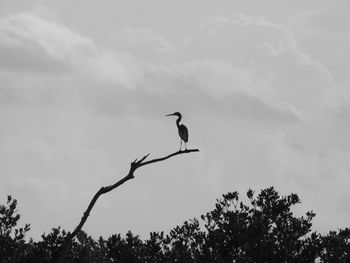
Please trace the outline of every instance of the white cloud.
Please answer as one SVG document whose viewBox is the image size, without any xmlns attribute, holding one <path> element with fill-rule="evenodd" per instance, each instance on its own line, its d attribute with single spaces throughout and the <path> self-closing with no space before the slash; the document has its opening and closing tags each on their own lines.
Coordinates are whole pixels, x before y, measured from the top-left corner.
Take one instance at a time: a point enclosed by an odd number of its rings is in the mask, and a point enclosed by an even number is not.
<svg viewBox="0 0 350 263">
<path fill-rule="evenodd" d="M 28 43 L 35 43 L 41 47 L 48 54 L 58 60 L 69 60 L 84 56 L 95 55 L 97 51 L 93 43 L 89 40 L 70 30 L 61 24 L 53 23 L 31 14 L 22 13 L 22 14 L 12 16 L 1 19 L 1 39 L 10 44 L 16 45 L 20 45 L 25 48 Z"/>
<path fill-rule="evenodd" d="M 2 19 L 1 25 L 5 30 L 1 39 L 10 39 L 13 46 L 16 41 L 20 47 L 15 48 L 13 53 L 18 50 L 22 50 L 31 45 L 37 47 L 34 53 L 41 57 L 45 57 L 47 64 L 54 64 L 58 61 L 64 63 L 71 68 L 70 73 L 80 86 L 85 82 L 84 78 L 90 78 L 98 84 L 102 83 L 110 85 L 117 84 L 121 87 L 145 89 L 152 94 L 159 94 L 165 91 L 159 85 L 164 85 L 168 91 L 181 88 L 173 85 L 177 83 L 183 86 L 194 86 L 196 90 L 191 96 L 198 96 L 198 93 L 207 94 L 217 101 L 221 100 L 225 101 L 226 107 L 231 108 L 230 103 L 234 102 L 232 110 L 238 109 L 235 105 L 239 101 L 230 99 L 230 97 L 252 98 L 250 106 L 256 104 L 258 109 L 262 105 L 266 104 L 266 109 L 271 108 L 270 113 L 281 111 L 280 117 L 286 114 L 299 118 L 314 118 L 325 106 L 328 110 L 337 106 L 334 92 L 331 87 L 332 83 L 331 78 L 325 69 L 317 62 L 313 61 L 297 49 L 293 35 L 288 29 L 280 25 L 272 23 L 263 18 L 254 18 L 240 14 L 224 17 L 216 17 L 212 19 L 204 26 L 205 30 L 194 39 L 197 39 L 183 49 L 179 49 L 174 55 L 180 59 L 167 66 L 145 63 L 125 53 L 97 46 L 93 41 L 76 33 L 59 23 L 50 22 L 34 15 L 26 14 L 21 14 Z M 126 36 L 126 42 L 137 39 L 133 42 L 142 47 L 167 42 L 150 31 L 128 29 Z M 195 54 L 211 58 L 206 59 L 197 56 L 197 61 L 188 62 L 188 57 L 193 59 Z M 210 52 L 212 45 L 221 55 Z M 72 73 L 72 69 L 83 74 L 82 76 Z M 301 74 L 306 74 L 307 78 L 297 78 Z M 308 93 L 316 95 L 311 101 Z M 26 56 L 26 60 L 34 59 L 34 56 Z M 22 59 L 17 63 L 23 66 Z M 107 89 L 99 89 L 101 93 Z M 254 114 L 252 110 L 248 115 Z M 247 111 L 241 113 L 246 115 Z"/>
<path fill-rule="evenodd" d="M 350 56 L 350 49 L 349 45 L 350 37 L 350 20 L 348 15 L 349 11 L 349 6 L 348 2 L 340 1 L 337 5 L 333 5 L 314 10 L 301 12 L 294 15 L 289 21 L 288 25 L 290 28 L 299 39 L 299 48 L 320 61 L 331 71 L 334 78 L 338 85 L 342 85 L 349 80 L 348 67 L 348 63 Z"/>
<path fill-rule="evenodd" d="M 158 57 L 166 55 L 175 51 L 173 45 L 168 41 L 150 29 L 144 28 L 125 27 L 117 31 L 112 38 L 115 43 L 119 49 L 125 50 L 139 57 L 148 57 L 149 60 L 154 59 L 158 59 Z"/>
<path fill-rule="evenodd" d="M 207 68 L 207 73 L 200 74 L 204 79 L 199 83 L 218 93 L 240 92 L 246 95 L 256 97 L 273 108 L 287 110 L 295 113 L 300 119 L 309 120 L 337 111 L 339 107 L 336 88 L 332 76 L 327 68 L 298 49 L 296 40 L 293 33 L 286 27 L 269 21 L 262 17 L 254 18 L 241 14 L 225 17 L 217 16 L 202 26 L 203 31 L 195 37 L 190 43 L 186 44 L 184 51 L 185 57 L 193 59 L 198 68 Z M 212 58 L 210 63 L 205 57 Z M 208 78 L 215 76 L 214 80 Z"/>
<path fill-rule="evenodd" d="M 109 82 L 118 84 L 129 88 L 133 86 L 133 76 L 137 71 L 136 66 L 127 55 L 123 55 L 117 52 L 113 52 L 97 46 L 93 41 L 71 30 L 62 24 L 56 21 L 52 22 L 30 13 L 24 13 L 3 18 L 0 20 L 0 38 L 2 49 L 12 52 L 6 56 L 6 60 L 2 61 L 3 67 L 13 64 L 16 58 L 18 62 L 14 67 L 22 67 L 28 63 L 28 70 L 31 70 L 32 66 L 38 64 L 48 66 L 63 64 L 85 74 L 85 77 L 102 82 Z M 19 51 L 21 55 L 24 55 L 24 59 L 19 58 L 17 54 Z"/>
</svg>

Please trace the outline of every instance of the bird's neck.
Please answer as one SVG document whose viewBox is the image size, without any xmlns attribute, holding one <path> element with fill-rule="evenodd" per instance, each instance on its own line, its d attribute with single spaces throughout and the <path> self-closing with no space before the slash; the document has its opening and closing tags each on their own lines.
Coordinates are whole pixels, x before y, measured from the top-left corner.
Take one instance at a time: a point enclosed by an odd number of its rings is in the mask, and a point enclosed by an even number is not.
<svg viewBox="0 0 350 263">
<path fill-rule="evenodd" d="M 180 125 L 181 117 L 180 115 L 176 121 L 177 126 L 179 126 Z"/>
</svg>

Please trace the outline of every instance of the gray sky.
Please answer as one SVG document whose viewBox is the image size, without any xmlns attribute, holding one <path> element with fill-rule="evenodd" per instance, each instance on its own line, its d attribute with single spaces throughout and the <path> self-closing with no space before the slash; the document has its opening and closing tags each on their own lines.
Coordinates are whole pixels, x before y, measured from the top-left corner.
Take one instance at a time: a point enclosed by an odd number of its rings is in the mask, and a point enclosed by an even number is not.
<svg viewBox="0 0 350 263">
<path fill-rule="evenodd" d="M 298 193 L 303 203 L 295 210 L 299 216 L 309 210 L 315 210 L 314 229 L 322 232 L 347 226 L 350 218 L 349 200 L 350 170 L 350 19 L 350 5 L 348 1 L 163 1 L 146 1 L 28 0 L 22 1 L 0 0 L 0 198 L 4 204 L 7 193 L 18 199 L 22 222 L 32 224 L 31 236 L 35 238 L 59 225 L 68 230 L 75 228 L 92 196 L 102 186 L 111 184 L 126 175 L 131 161 L 148 153 L 155 158 L 178 150 L 179 142 L 174 119 L 162 117 L 175 111 L 181 111 L 190 134 L 189 146 L 201 149 L 200 153 L 178 156 L 165 162 L 145 167 L 137 171 L 136 178 L 99 199 L 83 229 L 95 237 L 125 232 L 130 229 L 145 238 L 150 231 L 168 230 L 190 218 L 197 217 L 213 208 L 216 198 L 229 191 L 237 190 L 243 195 L 250 188 L 257 190 L 274 185 L 281 194 Z"/>
</svg>

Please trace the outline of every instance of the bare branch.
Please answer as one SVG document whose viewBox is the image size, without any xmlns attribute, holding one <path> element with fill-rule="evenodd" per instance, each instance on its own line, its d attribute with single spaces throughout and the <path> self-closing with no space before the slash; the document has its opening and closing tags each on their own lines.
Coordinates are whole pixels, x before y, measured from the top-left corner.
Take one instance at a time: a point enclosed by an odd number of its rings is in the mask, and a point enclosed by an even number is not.
<svg viewBox="0 0 350 263">
<path fill-rule="evenodd" d="M 184 150 L 180 150 L 167 156 L 149 160 L 144 162 L 144 161 L 150 154 L 143 156 L 139 161 L 136 159 L 132 162 L 131 162 L 129 171 L 127 175 L 115 183 L 109 186 L 101 187 L 95 195 L 94 195 L 82 217 L 80 222 L 73 232 L 68 235 L 60 250 L 59 256 L 56 262 L 63 262 L 63 259 L 70 246 L 73 239 L 78 233 L 81 230 L 98 198 L 102 195 L 107 193 L 113 190 L 123 184 L 127 181 L 134 178 L 134 173 L 138 168 L 149 164 L 158 162 L 163 161 L 172 157 L 176 155 L 187 153 L 195 152 L 199 152 L 199 149 L 188 149 Z"/>
<path fill-rule="evenodd" d="M 147 165 L 151 163 L 153 163 L 165 160 L 176 155 L 182 154 L 185 153 L 195 152 L 199 152 L 199 149 L 188 149 L 184 150 L 178 151 L 167 156 L 155 159 L 150 160 L 142 163 L 140 163 L 139 167 Z M 144 160 L 144 159 L 145 158 L 141 159 Z"/>
</svg>

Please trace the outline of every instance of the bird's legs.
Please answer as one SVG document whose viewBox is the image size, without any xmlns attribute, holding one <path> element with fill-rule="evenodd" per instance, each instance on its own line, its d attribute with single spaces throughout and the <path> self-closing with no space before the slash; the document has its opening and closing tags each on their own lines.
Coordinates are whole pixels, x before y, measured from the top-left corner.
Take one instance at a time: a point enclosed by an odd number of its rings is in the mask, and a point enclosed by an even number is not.
<svg viewBox="0 0 350 263">
<path fill-rule="evenodd" d="M 179 151 L 181 151 L 182 143 L 182 139 L 180 137 L 180 147 Z"/>
<path fill-rule="evenodd" d="M 184 142 L 185 146 L 185 150 L 187 150 L 186 142 Z"/>
</svg>

